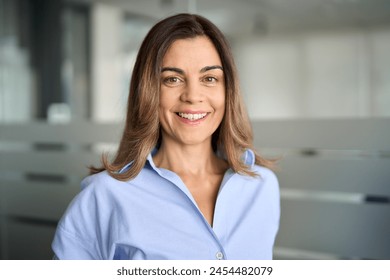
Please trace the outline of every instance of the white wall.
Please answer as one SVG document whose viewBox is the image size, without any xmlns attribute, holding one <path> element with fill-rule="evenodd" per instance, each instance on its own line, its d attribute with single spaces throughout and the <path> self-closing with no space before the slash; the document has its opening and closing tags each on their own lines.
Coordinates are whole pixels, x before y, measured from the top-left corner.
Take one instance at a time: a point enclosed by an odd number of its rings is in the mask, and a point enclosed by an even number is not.
<svg viewBox="0 0 390 280">
<path fill-rule="evenodd" d="M 122 121 L 124 117 L 124 113 L 126 106 L 121 97 L 122 71 L 121 65 L 122 51 L 121 31 L 122 25 L 122 11 L 118 8 L 113 6 L 101 4 L 96 4 L 92 6 L 91 21 L 92 39 L 91 37 L 92 58 L 91 85 L 92 83 L 91 94 L 91 108 L 92 120 L 104 122 L 118 121 Z"/>
<path fill-rule="evenodd" d="M 390 117 L 390 30 L 384 30 L 375 32 L 370 36 L 372 53 L 372 82 L 373 104 L 373 109 L 376 115 L 385 116 Z"/>
<path fill-rule="evenodd" d="M 0 122 L 21 122 L 30 120 L 34 112 L 33 108 L 35 107 L 35 91 L 34 74 L 28 63 L 29 57 L 26 51 L 18 46 L 16 39 L 16 37 L 10 37 L 4 40 L 0 46 Z"/>
<path fill-rule="evenodd" d="M 340 117 L 344 118 L 357 117 L 381 117 L 390 116 L 390 44 L 390 28 L 384 29 L 362 31 L 356 30 L 330 31 L 317 32 L 288 35 L 244 38 L 234 41 L 234 50 L 240 75 L 241 85 L 250 116 L 254 119 L 281 118 L 300 118 L 304 117 L 325 118 Z"/>
</svg>

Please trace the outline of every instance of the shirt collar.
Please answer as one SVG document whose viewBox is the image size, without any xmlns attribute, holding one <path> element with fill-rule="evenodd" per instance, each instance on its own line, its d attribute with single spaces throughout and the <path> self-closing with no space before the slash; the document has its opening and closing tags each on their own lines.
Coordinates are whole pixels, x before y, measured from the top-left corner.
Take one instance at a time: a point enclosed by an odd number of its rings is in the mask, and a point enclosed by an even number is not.
<svg viewBox="0 0 390 280">
<path fill-rule="evenodd" d="M 152 151 L 147 157 L 147 163 L 149 163 L 152 168 L 160 175 L 161 175 L 161 171 L 160 170 L 155 164 L 153 160 L 153 156 L 157 153 L 158 149 L 155 147 Z"/>
<path fill-rule="evenodd" d="M 255 156 L 254 152 L 250 149 L 246 149 L 242 155 L 241 158 L 245 164 L 246 165 L 250 167 L 253 167 L 255 163 Z M 153 156 L 157 153 L 158 149 L 156 148 L 154 148 L 151 153 L 147 156 L 147 161 L 154 170 L 161 175 L 160 172 L 159 168 L 156 167 L 154 162 L 153 160 Z M 132 163 L 133 162 L 131 162 L 127 164 L 117 173 L 121 173 L 128 169 Z"/>
<path fill-rule="evenodd" d="M 255 164 L 255 156 L 254 152 L 250 149 L 246 149 L 242 155 L 241 159 L 242 159 L 246 166 L 253 167 Z"/>
<path fill-rule="evenodd" d="M 151 167 L 159 173 L 160 173 L 158 169 L 155 165 L 153 159 L 153 157 L 156 153 L 158 149 L 156 148 L 154 148 L 151 153 L 148 154 L 146 162 L 150 164 Z M 132 161 L 131 161 L 118 171 L 117 173 L 122 173 L 126 171 L 131 165 L 134 162 Z"/>
</svg>

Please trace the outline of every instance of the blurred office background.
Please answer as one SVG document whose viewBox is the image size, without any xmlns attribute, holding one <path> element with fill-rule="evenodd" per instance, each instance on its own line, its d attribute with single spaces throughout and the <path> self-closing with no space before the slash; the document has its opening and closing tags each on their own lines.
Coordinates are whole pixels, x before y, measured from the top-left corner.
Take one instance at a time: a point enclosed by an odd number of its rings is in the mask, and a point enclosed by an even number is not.
<svg viewBox="0 0 390 280">
<path fill-rule="evenodd" d="M 79 182 L 88 172 L 86 165 L 98 163 L 101 151 L 114 151 L 121 132 L 131 69 L 139 46 L 148 29 L 161 18 L 180 12 L 194 12 L 208 17 L 222 29 L 230 40 L 238 66 L 242 89 L 254 128 L 256 147 L 266 156 L 282 156 L 277 174 L 280 180 L 282 213 L 280 230 L 274 252 L 275 259 L 390 259 L 390 1 L 385 0 L 93 0 L 0 0 L 0 259 L 50 259 L 52 255 L 50 244 L 59 218 L 72 198 L 79 190 Z"/>
</svg>

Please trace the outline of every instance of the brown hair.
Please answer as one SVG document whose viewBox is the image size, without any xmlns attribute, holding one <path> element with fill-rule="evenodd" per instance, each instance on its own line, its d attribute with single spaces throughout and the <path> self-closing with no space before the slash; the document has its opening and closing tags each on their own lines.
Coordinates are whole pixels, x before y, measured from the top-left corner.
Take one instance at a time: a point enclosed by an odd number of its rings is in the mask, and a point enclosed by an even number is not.
<svg viewBox="0 0 390 280">
<path fill-rule="evenodd" d="M 180 14 L 166 18 L 159 22 L 149 31 L 140 47 L 134 68 L 131 80 L 128 101 L 126 123 L 117 153 L 113 161 L 109 163 L 106 155 L 102 156 L 103 168 L 97 168 L 91 167 L 91 174 L 106 170 L 113 177 L 119 180 L 128 180 L 134 178 L 142 169 L 150 152 L 161 143 L 160 126 L 157 110 L 159 105 L 160 77 L 163 57 L 173 42 L 179 39 L 193 38 L 197 36 L 207 36 L 213 43 L 220 57 L 224 71 L 226 94 L 225 114 L 219 127 L 212 137 L 212 143 L 214 150 L 220 151 L 225 157 L 230 167 L 236 172 L 252 176 L 256 175 L 241 159 L 242 153 L 248 148 L 253 150 L 253 138 L 251 125 L 240 94 L 236 68 L 228 42 L 220 30 L 211 22 L 205 18 L 198 15 L 188 14 Z M 273 162 L 262 158 L 255 151 L 255 163 L 267 167 L 272 167 Z M 123 172 L 117 172 L 130 162 L 132 162 L 131 166 Z"/>
</svg>

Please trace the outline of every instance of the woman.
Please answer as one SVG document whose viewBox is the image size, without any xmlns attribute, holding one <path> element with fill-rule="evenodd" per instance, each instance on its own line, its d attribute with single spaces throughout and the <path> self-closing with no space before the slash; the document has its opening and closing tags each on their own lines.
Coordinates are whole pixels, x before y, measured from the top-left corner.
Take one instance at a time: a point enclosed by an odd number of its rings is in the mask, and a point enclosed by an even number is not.
<svg viewBox="0 0 390 280">
<path fill-rule="evenodd" d="M 81 193 L 73 200 L 60 222 L 53 243 L 53 249 L 58 259 L 271 259 L 273 246 L 279 223 L 279 194 L 277 178 L 269 168 L 273 163 L 260 157 L 253 150 L 251 127 L 240 96 L 235 65 L 227 42 L 220 30 L 208 20 L 200 16 L 188 14 L 180 14 L 165 19 L 156 24 L 147 35 L 142 44 L 134 67 L 129 94 L 126 124 L 117 154 L 112 164 L 103 156 L 103 169 L 92 169 L 92 175 L 83 180 Z"/>
</svg>

